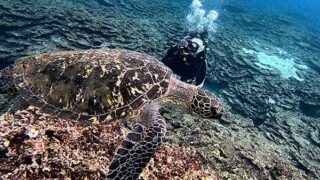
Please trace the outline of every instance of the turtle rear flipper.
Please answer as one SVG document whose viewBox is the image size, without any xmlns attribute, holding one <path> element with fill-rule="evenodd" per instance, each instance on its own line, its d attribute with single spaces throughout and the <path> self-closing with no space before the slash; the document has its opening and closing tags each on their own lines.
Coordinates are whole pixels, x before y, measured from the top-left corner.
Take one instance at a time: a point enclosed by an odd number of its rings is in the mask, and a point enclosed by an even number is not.
<svg viewBox="0 0 320 180">
<path fill-rule="evenodd" d="M 109 168 L 107 179 L 138 179 L 142 171 L 146 166 L 160 145 L 164 136 L 166 132 L 166 125 L 163 117 L 160 115 L 158 106 L 152 103 L 145 106 L 145 108 L 141 110 L 140 116 L 140 120 L 133 126 L 133 130 L 129 133 L 123 141 L 114 158 Z"/>
</svg>

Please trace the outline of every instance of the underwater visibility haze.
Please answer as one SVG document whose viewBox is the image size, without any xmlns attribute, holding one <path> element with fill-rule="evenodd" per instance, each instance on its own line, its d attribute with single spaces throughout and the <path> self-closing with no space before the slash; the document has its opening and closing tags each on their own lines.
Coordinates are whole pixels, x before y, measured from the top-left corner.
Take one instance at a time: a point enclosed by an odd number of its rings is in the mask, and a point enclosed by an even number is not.
<svg viewBox="0 0 320 180">
<path fill-rule="evenodd" d="M 320 179 L 320 2 L 316 0 L 267 0 L 66 0 L 1 0 L 0 7 L 0 179 L 46 179 L 50 178 L 93 179 L 108 179 L 139 177 L 148 179 Z M 181 83 L 161 61 L 167 51 L 190 33 L 199 33 L 208 31 L 208 42 L 205 54 L 207 65 L 205 82 L 203 88 Z M 58 109 L 46 102 L 56 101 L 60 113 L 46 113 Z M 123 121 L 116 123 L 98 123 L 102 119 Z M 56 91 L 66 96 L 51 100 Z M 87 112 L 98 114 L 100 119 L 90 118 Z M 137 125 L 133 119 L 138 119 Z"/>
</svg>

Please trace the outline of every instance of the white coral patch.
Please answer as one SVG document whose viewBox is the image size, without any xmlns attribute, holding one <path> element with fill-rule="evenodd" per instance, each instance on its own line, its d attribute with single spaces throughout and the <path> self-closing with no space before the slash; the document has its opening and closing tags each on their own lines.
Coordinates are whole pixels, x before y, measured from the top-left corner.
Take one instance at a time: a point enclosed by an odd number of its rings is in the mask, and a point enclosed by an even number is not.
<svg viewBox="0 0 320 180">
<path fill-rule="evenodd" d="M 264 52 L 258 52 L 256 51 L 243 48 L 243 51 L 248 54 L 255 55 L 257 58 L 258 62 L 255 62 L 255 66 L 256 65 L 260 68 L 270 70 L 274 70 L 279 72 L 281 76 L 282 77 L 286 79 L 291 78 L 293 78 L 300 81 L 304 81 L 303 80 L 298 74 L 299 70 L 304 69 L 308 69 L 307 65 L 299 64 L 292 58 L 281 58 L 278 56 L 274 54 L 271 55 Z"/>
</svg>

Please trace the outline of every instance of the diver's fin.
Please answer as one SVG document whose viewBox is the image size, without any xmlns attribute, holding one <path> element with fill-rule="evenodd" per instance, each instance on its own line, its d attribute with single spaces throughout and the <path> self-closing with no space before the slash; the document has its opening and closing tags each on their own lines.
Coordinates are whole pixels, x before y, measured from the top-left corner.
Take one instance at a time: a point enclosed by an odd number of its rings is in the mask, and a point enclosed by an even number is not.
<svg viewBox="0 0 320 180">
<path fill-rule="evenodd" d="M 138 179 L 142 171 L 147 165 L 161 143 L 162 139 L 165 135 L 166 131 L 166 125 L 163 117 L 160 115 L 158 106 L 152 103 L 145 106 L 145 108 L 141 111 L 140 116 L 140 121 L 133 126 L 133 130 L 129 133 L 123 141 L 114 158 L 109 168 L 107 179 Z"/>
<path fill-rule="evenodd" d="M 14 95 L 18 94 L 18 92 L 14 84 L 13 77 L 13 65 L 9 66 L 4 69 L 0 70 L 0 94 L 3 94 Z"/>
</svg>

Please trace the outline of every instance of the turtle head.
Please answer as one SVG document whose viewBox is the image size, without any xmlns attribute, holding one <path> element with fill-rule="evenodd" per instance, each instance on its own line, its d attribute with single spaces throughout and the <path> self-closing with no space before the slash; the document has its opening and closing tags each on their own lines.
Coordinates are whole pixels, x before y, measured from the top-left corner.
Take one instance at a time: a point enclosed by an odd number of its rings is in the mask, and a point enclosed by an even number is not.
<svg viewBox="0 0 320 180">
<path fill-rule="evenodd" d="M 224 111 L 223 105 L 222 104 L 218 98 L 212 93 L 208 91 L 198 88 L 197 91 L 197 92 L 193 97 L 191 104 L 191 108 L 193 112 L 194 113 L 202 117 L 207 118 L 212 118 L 217 119 L 221 117 Z"/>
<path fill-rule="evenodd" d="M 175 78 L 173 75 L 170 80 L 170 84 L 169 86 L 167 99 L 166 97 L 162 100 L 169 105 L 179 108 L 186 111 L 186 112 L 191 114 L 195 114 L 204 118 L 212 118 L 217 119 L 221 117 L 224 113 L 224 109 L 222 104 L 220 100 L 212 93 L 190 84 L 185 83 Z"/>
</svg>

